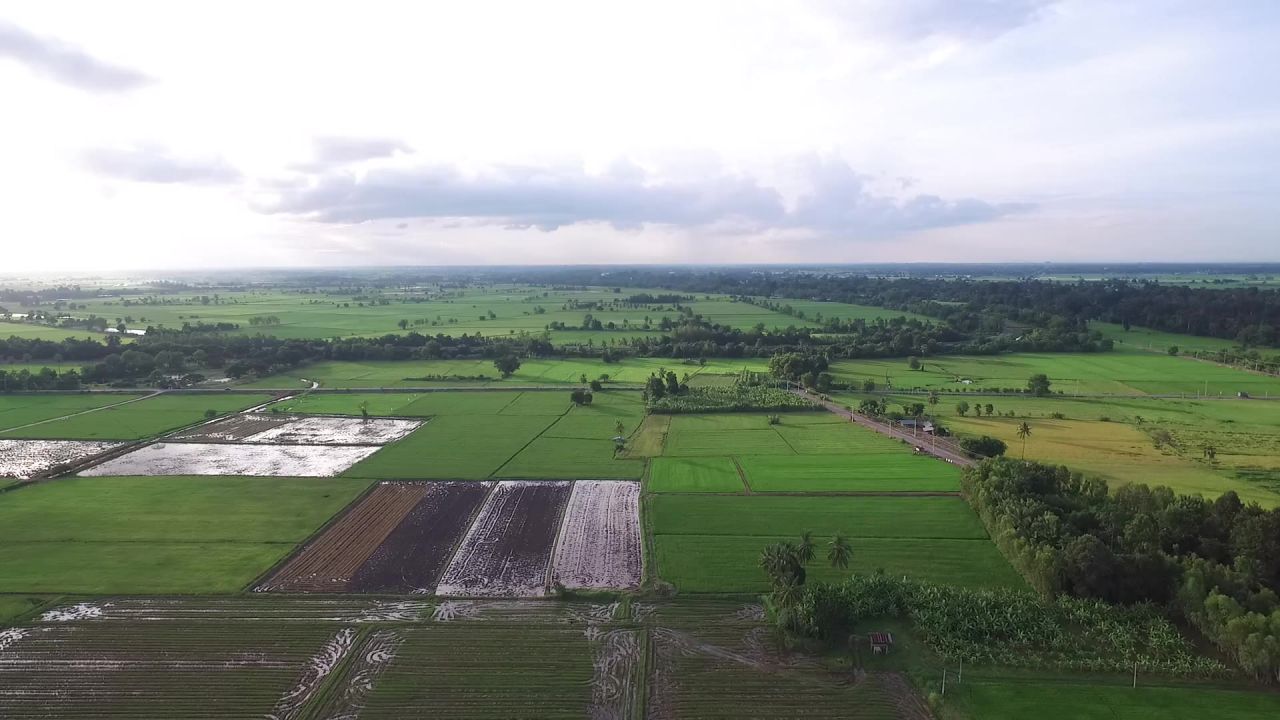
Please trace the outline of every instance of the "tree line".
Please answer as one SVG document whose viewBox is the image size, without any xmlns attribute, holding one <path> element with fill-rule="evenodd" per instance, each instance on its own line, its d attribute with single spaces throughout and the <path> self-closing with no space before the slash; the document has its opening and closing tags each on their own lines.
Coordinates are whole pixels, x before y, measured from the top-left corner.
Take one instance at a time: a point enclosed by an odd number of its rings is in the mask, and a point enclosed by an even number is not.
<svg viewBox="0 0 1280 720">
<path fill-rule="evenodd" d="M 1231 490 L 1212 501 L 1196 495 L 1178 495 L 1168 488 L 1129 483 L 1110 493 L 1105 481 L 1071 472 L 1066 468 L 1000 458 L 989 460 L 965 472 L 961 491 L 978 513 L 1003 553 L 1035 589 L 1047 596 L 1065 595 L 1123 604 L 1154 603 L 1187 620 L 1247 672 L 1270 683 L 1280 681 L 1280 516 L 1280 510 L 1243 503 Z"/>
</svg>

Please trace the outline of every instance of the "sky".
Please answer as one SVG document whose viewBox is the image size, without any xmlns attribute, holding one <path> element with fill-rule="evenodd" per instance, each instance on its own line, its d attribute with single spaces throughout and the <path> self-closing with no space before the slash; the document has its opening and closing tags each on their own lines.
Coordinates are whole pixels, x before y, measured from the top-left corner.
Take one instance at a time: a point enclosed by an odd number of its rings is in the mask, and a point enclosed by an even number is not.
<svg viewBox="0 0 1280 720">
<path fill-rule="evenodd" d="M 1075 261 L 1280 261 L 1280 1 L 950 0 L 543 2 L 96 2 L 7 0 L 0 10 L 0 272 L 362 265 Z"/>
</svg>

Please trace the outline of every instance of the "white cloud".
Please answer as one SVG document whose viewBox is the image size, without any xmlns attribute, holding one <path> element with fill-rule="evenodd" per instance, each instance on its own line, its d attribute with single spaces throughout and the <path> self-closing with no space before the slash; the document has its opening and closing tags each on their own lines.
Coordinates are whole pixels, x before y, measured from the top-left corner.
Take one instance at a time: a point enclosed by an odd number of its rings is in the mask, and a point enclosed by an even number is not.
<svg viewBox="0 0 1280 720">
<path fill-rule="evenodd" d="M 171 3 L 14 1 L 5 5 L 0 60 L 8 111 L 0 142 L 0 237 L 18 239 L 6 265 L 59 268 L 107 245 L 122 264 L 170 244 L 170 260 L 235 264 L 336 262 L 431 261 L 438 257 L 485 258 L 501 250 L 504 261 L 632 260 L 635 254 L 665 261 L 1062 258 L 1143 259 L 1152 247 L 1187 258 L 1277 259 L 1273 233 L 1280 221 L 1274 172 L 1280 152 L 1280 94 L 1271 91 L 1270 68 L 1280 66 L 1280 6 L 1263 2 L 1143 5 L 1090 0 L 874 0 L 792 3 L 658 0 L 641 5 L 591 2 L 407 4 L 373 0 L 356 10 L 321 3 L 228 1 L 209 14 Z M 216 236 L 235 252 L 198 255 L 172 238 Z M 26 251 L 55 244 L 68 252 Z"/>
<path fill-rule="evenodd" d="M 150 79 L 139 71 L 102 60 L 91 55 L 79 48 L 54 38 L 39 36 L 11 23 L 7 23 L 0 19 L 0 58 L 8 58 L 26 66 L 36 73 L 49 77 L 58 82 L 83 90 L 94 92 L 122 92 L 137 89 L 150 83 Z"/>
</svg>

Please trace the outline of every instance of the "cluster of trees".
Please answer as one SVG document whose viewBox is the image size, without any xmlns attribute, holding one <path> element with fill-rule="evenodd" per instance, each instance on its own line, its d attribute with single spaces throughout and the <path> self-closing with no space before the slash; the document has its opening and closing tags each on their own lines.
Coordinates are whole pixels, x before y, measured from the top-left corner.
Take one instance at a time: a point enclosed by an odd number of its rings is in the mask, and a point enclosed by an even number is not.
<svg viewBox="0 0 1280 720">
<path fill-rule="evenodd" d="M 943 658 L 992 665 L 1032 668 L 1124 672 L 1140 667 L 1146 672 L 1207 677 L 1227 674 L 1225 665 L 1197 654 L 1195 649 L 1158 610 L 1149 606 L 1117 606 L 1094 600 L 1063 597 L 1048 599 L 1012 589 L 984 590 L 938 585 L 882 573 L 853 576 L 842 583 L 818 583 L 805 587 L 792 607 L 780 607 L 771 601 L 775 621 L 788 632 L 842 644 L 865 620 L 898 617 L 909 619 L 919 637 Z"/>
<path fill-rule="evenodd" d="M 768 361 L 769 372 L 775 377 L 793 382 L 800 382 L 806 387 L 823 392 L 830 390 L 834 382 L 834 376 L 828 371 L 830 364 L 826 355 L 813 352 L 788 352 L 775 355 Z"/>
<path fill-rule="evenodd" d="M 78 373 L 74 371 L 60 373 L 47 367 L 33 373 L 25 368 L 14 372 L 0 369 L 0 392 L 15 392 L 49 390 L 74 390 L 79 388 L 82 382 Z"/>
<path fill-rule="evenodd" d="M 175 382 L 174 376 L 190 376 L 194 370 L 216 369 L 230 377 L 277 374 L 307 362 L 325 360 L 390 360 L 495 359 L 514 372 L 521 357 L 552 354 L 551 344 L 539 338 L 514 341 L 463 335 L 455 337 L 440 335 L 430 337 L 415 333 L 404 335 L 389 334 L 378 338 L 348 338 L 336 340 L 303 340 L 256 336 L 228 336 L 174 333 L 162 333 L 122 345 L 116 337 L 107 337 L 105 342 L 71 339 L 58 342 L 12 338 L 0 341 L 0 360 L 15 362 L 84 362 L 81 370 L 58 373 L 55 381 L 42 372 L 42 379 L 22 381 L 42 385 L 25 389 L 45 389 L 49 382 L 61 389 L 74 389 L 82 383 L 168 385 Z"/>
<path fill-rule="evenodd" d="M 1280 682 L 1280 509 L 1265 510 L 1256 504 L 1245 505 L 1230 491 L 1211 502 L 1199 496 L 1176 494 L 1168 488 L 1129 484 L 1111 493 L 1104 481 L 1071 473 L 1065 468 L 998 458 L 984 462 L 965 473 L 961 488 L 1006 556 L 1034 587 L 1046 595 L 1065 594 L 1117 603 L 1156 603 L 1178 612 L 1256 677 Z"/>
<path fill-rule="evenodd" d="M 683 381 L 674 371 L 660 369 L 658 373 L 651 374 L 646 381 L 642 397 L 647 401 L 655 401 L 670 396 L 679 396 L 685 394 L 688 389 L 688 375 Z"/>
<path fill-rule="evenodd" d="M 796 298 L 870 305 L 912 312 L 941 320 L 957 332 L 995 335 L 1017 327 L 1035 328 L 1047 331 L 1040 341 L 1051 344 L 1072 334 L 1087 333 L 1088 320 L 1133 324 L 1165 331 L 1229 339 L 1247 345 L 1275 346 L 1280 340 L 1280 292 L 1255 288 L 1197 288 L 1123 279 L 1070 283 L 1025 279 L 971 281 L 965 278 L 868 276 L 804 272 L 757 272 L 749 268 L 707 271 L 635 268 L 610 272 L 610 280 L 641 287 L 657 287 L 686 292 L 723 293 L 745 298 Z M 585 268 L 558 271 L 558 275 L 586 283 L 598 282 L 598 272 Z"/>
</svg>

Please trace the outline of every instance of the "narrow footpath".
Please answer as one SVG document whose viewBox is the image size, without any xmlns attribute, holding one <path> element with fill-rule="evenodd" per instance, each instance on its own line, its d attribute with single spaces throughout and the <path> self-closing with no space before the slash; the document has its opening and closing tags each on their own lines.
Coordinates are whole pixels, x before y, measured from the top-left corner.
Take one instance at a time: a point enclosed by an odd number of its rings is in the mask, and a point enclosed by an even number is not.
<svg viewBox="0 0 1280 720">
<path fill-rule="evenodd" d="M 805 391 L 792 389 L 793 393 L 822 405 L 826 410 L 884 435 L 910 443 L 921 451 L 962 467 L 969 467 L 975 464 L 973 460 L 958 452 L 938 444 L 932 436 L 921 437 L 888 424 L 880 422 L 863 415 L 849 411 L 842 406 L 830 401 L 824 400 Z"/>
</svg>

